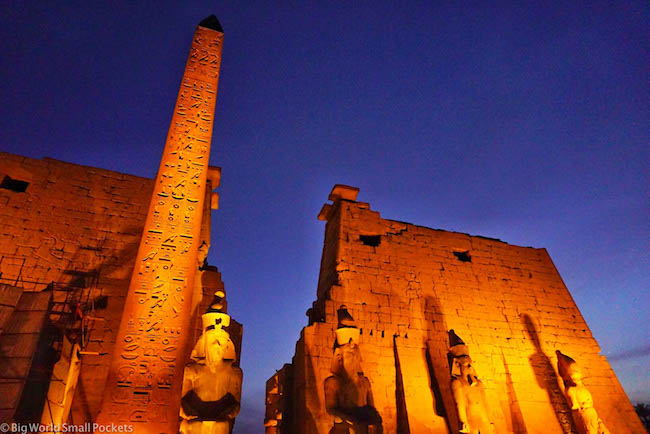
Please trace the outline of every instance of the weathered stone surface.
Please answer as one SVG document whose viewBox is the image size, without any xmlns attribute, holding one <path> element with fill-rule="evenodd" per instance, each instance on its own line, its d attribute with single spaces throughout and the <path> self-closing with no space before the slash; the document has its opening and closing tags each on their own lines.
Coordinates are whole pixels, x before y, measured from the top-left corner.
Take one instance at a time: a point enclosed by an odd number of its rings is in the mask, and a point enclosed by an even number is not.
<svg viewBox="0 0 650 434">
<path fill-rule="evenodd" d="M 0 334 L 3 332 L 14 310 L 23 291 L 22 288 L 15 287 L 10 285 L 0 284 Z"/>
<path fill-rule="evenodd" d="M 30 293 L 22 292 L 19 299 L 15 301 L 16 305 L 13 309 L 7 322 L 7 326 L 0 335 L 0 411 L 6 418 L 0 420 L 4 422 L 13 420 L 19 407 L 35 354 L 40 341 L 52 296 L 51 292 Z M 13 289 L 10 301 L 15 300 Z"/>
<path fill-rule="evenodd" d="M 334 203 L 326 206 L 318 217 L 327 221 L 317 296 L 309 315 L 309 324 L 301 333 L 291 367 L 293 378 L 286 386 L 282 405 L 292 409 L 292 424 L 278 424 L 277 432 L 326 433 L 333 427 L 332 417 L 325 411 L 323 384 L 332 362 L 332 344 L 337 323 L 336 310 L 345 304 L 360 330 L 359 345 L 363 358 L 363 369 L 371 384 L 375 406 L 381 415 L 385 433 L 406 432 L 428 433 L 459 432 L 459 423 L 450 383 L 449 330 L 454 329 L 470 348 L 489 404 L 489 419 L 497 432 L 560 433 L 571 432 L 570 411 L 556 369 L 556 350 L 579 355 L 585 374 L 584 382 L 590 391 L 599 417 L 612 432 L 645 432 L 606 359 L 598 354 L 600 350 L 545 249 L 514 246 L 498 240 L 428 228 L 384 219 L 367 205 L 333 193 Z M 269 394 L 267 401 L 272 408 L 274 397 Z"/>
<path fill-rule="evenodd" d="M 265 419 L 264 421 L 266 434 L 275 434 L 283 431 L 284 427 L 291 427 L 291 401 L 287 399 L 287 393 L 291 392 L 293 385 L 293 373 L 291 364 L 285 364 L 277 373 L 266 382 L 266 398 L 267 396 Z"/>
<path fill-rule="evenodd" d="M 51 293 L 55 301 L 63 302 L 71 291 L 75 291 L 86 299 L 91 300 L 107 295 L 106 308 L 97 308 L 86 322 L 89 343 L 87 350 L 99 353 L 85 357 L 84 364 L 72 409 L 72 420 L 83 422 L 95 420 L 100 404 L 115 333 L 118 327 L 149 200 L 152 192 L 153 180 L 91 167 L 62 162 L 47 158 L 38 160 L 0 152 L 0 177 L 6 176 L 30 182 L 23 193 L 0 188 L 0 222 L 0 264 L 1 282 L 11 282 L 22 287 L 15 291 L 42 291 L 54 284 L 56 289 Z M 48 301 L 27 292 L 14 307 L 18 311 L 47 309 Z M 0 318 L 5 318 L 5 304 L 0 301 Z"/>
<path fill-rule="evenodd" d="M 194 281 L 205 252 L 201 237 L 201 223 L 204 213 L 209 168 L 208 164 L 220 67 L 223 34 L 215 17 L 205 20 L 207 27 L 198 26 L 194 34 L 167 138 L 143 230 L 116 340 L 101 408 L 97 423 L 132 422 L 139 433 L 174 433 L 178 431 L 178 418 L 184 365 L 192 338 Z"/>
</svg>

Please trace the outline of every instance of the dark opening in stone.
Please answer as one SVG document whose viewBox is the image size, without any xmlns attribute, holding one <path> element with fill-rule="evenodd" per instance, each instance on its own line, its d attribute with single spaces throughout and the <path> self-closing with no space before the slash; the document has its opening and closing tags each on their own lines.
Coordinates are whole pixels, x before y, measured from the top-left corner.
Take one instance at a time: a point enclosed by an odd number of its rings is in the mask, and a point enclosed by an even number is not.
<svg viewBox="0 0 650 434">
<path fill-rule="evenodd" d="M 379 235 L 360 235 L 359 240 L 365 245 L 376 247 L 380 244 L 381 240 L 381 236 Z"/>
<path fill-rule="evenodd" d="M 0 188 L 10 190 L 16 192 L 25 192 L 27 187 L 30 184 L 27 182 L 13 179 L 7 175 L 4 178 L 0 184 Z"/>
<path fill-rule="evenodd" d="M 469 251 L 459 252 L 461 251 L 453 251 L 454 255 L 461 261 L 464 262 L 471 262 L 471 255 L 470 257 Z"/>
</svg>

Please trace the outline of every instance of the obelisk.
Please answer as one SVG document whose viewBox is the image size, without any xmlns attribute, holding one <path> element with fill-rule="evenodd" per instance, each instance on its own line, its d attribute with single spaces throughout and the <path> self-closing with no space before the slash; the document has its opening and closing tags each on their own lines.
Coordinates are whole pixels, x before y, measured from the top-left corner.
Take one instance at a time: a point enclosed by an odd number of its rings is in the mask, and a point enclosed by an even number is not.
<svg viewBox="0 0 650 434">
<path fill-rule="evenodd" d="M 223 31 L 216 17 L 212 16 L 200 22 L 193 38 L 147 216 L 112 356 L 112 361 L 97 423 L 102 424 L 132 424 L 136 433 L 177 434 L 179 425 L 179 412 L 184 365 L 192 334 L 190 318 L 201 226 L 222 48 Z"/>
</svg>

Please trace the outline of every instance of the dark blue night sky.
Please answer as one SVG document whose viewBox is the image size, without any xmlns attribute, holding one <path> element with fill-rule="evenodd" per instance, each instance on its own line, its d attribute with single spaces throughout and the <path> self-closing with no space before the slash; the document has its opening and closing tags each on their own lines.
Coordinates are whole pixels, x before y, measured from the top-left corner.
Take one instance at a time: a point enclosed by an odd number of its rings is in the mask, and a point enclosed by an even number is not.
<svg viewBox="0 0 650 434">
<path fill-rule="evenodd" d="M 359 200 L 366 201 L 385 218 L 501 239 L 513 244 L 546 248 L 632 401 L 650 402 L 649 272 L 650 156 L 648 2 L 595 2 L 461 2 L 273 2 L 127 2 L 42 2 L 4 1 L 0 21 L 2 57 L 0 150 L 40 158 L 44 156 L 149 177 L 156 173 L 193 32 L 199 21 L 214 12 L 226 29 L 211 163 L 222 167 L 221 209 L 213 214 L 213 246 L 208 260 L 221 269 L 228 293 L 230 314 L 245 325 L 243 356 L 244 398 L 237 433 L 262 432 L 265 380 L 291 358 L 308 309 L 315 298 L 324 227 L 316 216 L 334 183 L 360 187 Z"/>
</svg>

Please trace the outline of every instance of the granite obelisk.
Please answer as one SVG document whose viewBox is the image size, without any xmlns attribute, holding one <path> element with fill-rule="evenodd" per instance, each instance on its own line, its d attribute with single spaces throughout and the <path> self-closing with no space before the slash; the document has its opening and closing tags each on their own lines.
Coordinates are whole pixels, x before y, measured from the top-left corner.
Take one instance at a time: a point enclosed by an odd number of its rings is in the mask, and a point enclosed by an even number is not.
<svg viewBox="0 0 650 434">
<path fill-rule="evenodd" d="M 147 216 L 120 325 L 113 351 L 111 366 L 98 419 L 99 424 L 132 424 L 136 433 L 174 434 L 178 432 L 182 379 L 191 333 L 190 319 L 203 209 L 222 47 L 223 31 L 216 17 L 212 16 L 200 22 L 193 38 Z"/>
</svg>

